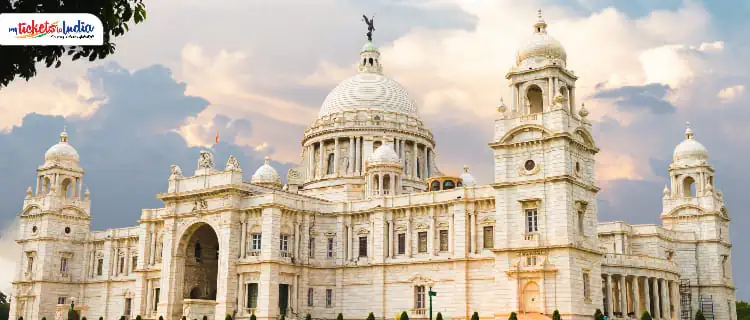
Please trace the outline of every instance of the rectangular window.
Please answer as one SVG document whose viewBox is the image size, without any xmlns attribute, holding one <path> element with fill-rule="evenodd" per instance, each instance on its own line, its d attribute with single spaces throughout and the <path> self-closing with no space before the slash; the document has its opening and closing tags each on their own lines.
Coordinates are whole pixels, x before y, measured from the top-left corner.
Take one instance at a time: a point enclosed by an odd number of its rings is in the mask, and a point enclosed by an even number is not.
<svg viewBox="0 0 750 320">
<path fill-rule="evenodd" d="M 252 234 L 252 249 L 253 251 L 257 251 L 261 250 L 261 234 Z"/>
<path fill-rule="evenodd" d="M 527 209 L 526 212 L 526 232 L 529 233 L 534 233 L 538 232 L 538 226 L 537 222 L 538 218 L 537 209 Z"/>
<path fill-rule="evenodd" d="M 439 233 L 439 240 L 440 242 L 439 247 L 439 251 L 442 252 L 447 252 L 449 249 L 449 242 L 448 244 L 449 239 L 448 234 L 448 230 L 440 230 Z"/>
<path fill-rule="evenodd" d="M 315 238 L 310 238 L 309 244 L 308 246 L 309 256 L 310 258 L 314 258 L 315 246 Z"/>
<path fill-rule="evenodd" d="M 483 247 L 486 249 L 492 249 L 494 246 L 494 234 L 493 229 L 495 229 L 491 226 L 485 226 L 483 229 Z"/>
<path fill-rule="evenodd" d="M 125 298 L 124 310 L 123 315 L 128 316 L 132 315 L 131 314 L 132 299 L 130 298 Z"/>
<path fill-rule="evenodd" d="M 583 274 L 583 284 L 584 298 L 586 299 L 590 299 L 590 280 L 589 273 L 585 272 Z"/>
<path fill-rule="evenodd" d="M 251 308 L 252 309 L 257 308 L 258 288 L 258 283 L 251 283 L 247 284 L 247 308 Z"/>
<path fill-rule="evenodd" d="M 584 220 L 585 216 L 584 215 L 584 211 L 578 211 L 578 231 L 579 235 L 583 236 L 584 234 Z"/>
<path fill-rule="evenodd" d="M 314 302 L 314 295 L 313 297 L 314 292 L 313 288 L 308 288 L 307 305 L 310 307 L 312 307 Z"/>
<path fill-rule="evenodd" d="M 365 236 L 366 237 L 359 237 L 359 257 L 367 257 L 367 239 L 369 239 Z"/>
<path fill-rule="evenodd" d="M 327 308 L 331 308 L 332 306 L 333 290 L 331 289 L 326 289 L 326 306 Z"/>
<path fill-rule="evenodd" d="M 66 257 L 62 257 L 61 259 L 60 272 L 62 273 L 66 273 L 68 270 L 68 260 Z"/>
<path fill-rule="evenodd" d="M 287 235 L 281 235 L 280 238 L 280 251 L 283 252 L 288 252 L 288 248 L 289 236 Z"/>
<path fill-rule="evenodd" d="M 27 272 L 31 272 L 33 271 L 34 257 L 29 256 L 27 259 L 28 259 L 27 264 Z"/>
<path fill-rule="evenodd" d="M 415 286 L 415 309 L 424 309 L 425 307 L 425 286 Z"/>
<path fill-rule="evenodd" d="M 131 267 L 131 271 L 135 271 L 137 267 L 138 258 L 137 256 L 133 256 L 132 258 Z"/>
<path fill-rule="evenodd" d="M 154 291 L 154 299 L 153 310 L 156 311 L 158 307 L 160 295 L 160 288 L 155 288 Z"/>
<path fill-rule="evenodd" d="M 421 253 L 426 253 L 427 251 L 427 232 L 419 232 L 418 235 L 418 252 Z"/>
<path fill-rule="evenodd" d="M 62 305 L 66 304 L 66 298 L 64 297 L 58 297 L 57 305 L 58 303 L 58 305 Z"/>
<path fill-rule="evenodd" d="M 124 273 L 125 269 L 125 257 L 123 256 L 124 257 L 120 257 L 119 262 L 119 272 L 120 274 Z"/>
<path fill-rule="evenodd" d="M 530 255 L 526 257 L 526 265 L 529 266 L 536 266 L 537 264 L 537 256 L 535 255 Z"/>
<path fill-rule="evenodd" d="M 404 233 L 400 233 L 399 235 L 398 233 L 398 254 L 405 254 L 405 250 L 406 244 L 405 235 Z"/>
<path fill-rule="evenodd" d="M 98 259 L 97 264 L 97 275 L 100 276 L 103 274 L 103 259 Z"/>
<path fill-rule="evenodd" d="M 328 238 L 327 241 L 327 257 L 328 259 L 332 259 L 334 255 L 334 239 L 332 238 Z"/>
</svg>

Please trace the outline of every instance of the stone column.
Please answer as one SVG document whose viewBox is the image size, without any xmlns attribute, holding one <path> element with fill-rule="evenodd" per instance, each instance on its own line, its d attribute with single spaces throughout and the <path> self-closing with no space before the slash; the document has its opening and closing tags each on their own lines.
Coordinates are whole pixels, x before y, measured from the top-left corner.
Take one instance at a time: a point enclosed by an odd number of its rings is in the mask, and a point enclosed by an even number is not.
<svg viewBox="0 0 750 320">
<path fill-rule="evenodd" d="M 660 279 L 660 294 L 661 308 L 663 316 L 662 318 L 669 319 L 671 319 L 670 312 L 669 302 L 669 298 L 666 292 L 667 292 L 667 284 L 665 279 Z"/>
<path fill-rule="evenodd" d="M 644 280 L 644 308 L 646 312 L 647 310 L 652 317 L 653 317 L 653 313 L 651 307 L 651 297 L 650 293 L 651 289 L 650 282 L 648 277 L 644 277 L 643 282 Z"/>
<path fill-rule="evenodd" d="M 340 160 L 339 151 L 339 139 L 338 137 L 334 139 L 334 159 L 333 172 L 334 176 L 338 177 L 339 175 L 339 158 Z"/>
<path fill-rule="evenodd" d="M 640 306 L 640 301 L 639 278 L 638 276 L 634 276 L 632 281 L 633 301 L 633 309 L 636 316 L 636 318 L 640 318 L 641 314 L 642 314 L 642 310 Z"/>
<path fill-rule="evenodd" d="M 156 226 L 154 224 L 153 229 L 151 235 L 151 239 L 150 248 L 151 246 L 150 255 L 150 263 L 151 265 L 155 264 L 155 258 L 157 254 L 156 249 L 156 244 L 158 237 L 158 233 L 156 229 Z"/>
<path fill-rule="evenodd" d="M 477 233 L 476 229 L 477 221 L 477 213 L 472 211 L 469 216 L 470 226 L 469 230 L 470 230 L 471 249 L 470 252 L 473 253 L 478 253 L 477 246 Z"/>
<path fill-rule="evenodd" d="M 242 305 L 243 287 L 243 275 L 241 272 L 239 275 L 238 273 L 237 290 L 238 294 L 237 299 L 237 304 L 236 308 L 237 312 L 237 315 L 240 315 L 243 309 L 244 309 Z"/>
<path fill-rule="evenodd" d="M 246 242 L 245 238 L 247 233 L 246 231 L 247 229 L 246 225 L 247 225 L 244 215 L 243 215 L 240 221 L 240 227 L 241 231 L 240 240 L 240 252 L 239 256 L 241 259 L 245 258 L 245 254 L 246 250 L 245 245 L 246 247 Z"/>
<path fill-rule="evenodd" d="M 417 179 L 418 175 L 418 159 L 417 155 L 418 151 L 418 145 L 416 141 L 413 141 L 413 145 L 412 160 L 413 163 L 412 170 L 411 174 L 412 178 Z"/>
<path fill-rule="evenodd" d="M 427 145 L 425 145 L 424 148 L 424 156 L 423 174 L 423 178 L 428 178 L 429 176 L 429 164 L 428 157 L 429 149 Z"/>
<path fill-rule="evenodd" d="M 325 162 L 324 155 L 324 141 L 320 141 L 319 144 L 319 155 L 318 174 L 318 178 L 321 178 L 325 176 L 324 166 Z"/>
<path fill-rule="evenodd" d="M 381 196 L 384 194 L 383 189 L 383 176 L 384 175 L 380 174 L 378 176 L 378 195 L 382 195 Z"/>
<path fill-rule="evenodd" d="M 613 299 L 612 281 L 611 276 L 610 274 L 606 274 L 606 283 L 605 287 L 607 304 L 607 309 L 606 314 L 608 318 L 612 318 L 614 314 L 614 309 L 613 311 L 614 306 Z"/>
<path fill-rule="evenodd" d="M 569 110 L 570 112 L 574 117 L 578 115 L 575 114 L 576 103 L 575 105 L 575 86 L 571 86 L 569 92 L 569 100 L 568 102 L 569 106 Z"/>
<path fill-rule="evenodd" d="M 406 211 L 407 224 L 406 237 L 406 255 L 407 257 L 411 257 L 412 247 L 412 239 L 411 214 L 411 210 L 407 208 Z"/>
<path fill-rule="evenodd" d="M 659 280 L 658 278 L 654 278 L 653 283 L 653 289 L 654 295 L 653 293 L 654 305 L 654 313 L 651 317 L 655 319 L 660 319 L 661 317 L 661 300 L 659 286 Z"/>
<path fill-rule="evenodd" d="M 436 228 L 435 221 L 435 207 L 430 207 L 429 210 L 429 221 L 430 223 L 428 235 L 428 244 L 427 242 L 429 256 L 434 256 L 436 252 L 435 247 L 436 249 L 435 242 L 436 233 L 435 226 Z"/>
<path fill-rule="evenodd" d="M 679 289 L 679 285 L 677 281 L 673 281 L 672 284 L 672 293 L 674 308 L 674 318 L 679 319 L 681 314 L 681 310 Z"/>
<path fill-rule="evenodd" d="M 354 145 L 354 137 L 352 136 L 353 137 L 349 137 L 349 153 L 348 162 L 349 162 L 346 174 L 350 176 L 354 173 L 353 167 L 354 165 L 354 150 L 355 152 Z"/>
<path fill-rule="evenodd" d="M 454 252 L 454 237 L 455 239 L 454 232 L 454 215 L 451 213 L 449 217 L 449 240 L 448 238 L 449 252 L 451 256 L 452 256 Z"/>
<path fill-rule="evenodd" d="M 620 280 L 618 283 L 620 294 L 619 304 L 620 306 L 620 313 L 621 311 L 623 317 L 627 317 L 627 309 L 628 311 L 627 304 L 626 282 L 626 276 L 624 275 L 620 275 Z"/>
<path fill-rule="evenodd" d="M 360 175 L 361 167 L 360 161 L 361 153 L 360 149 L 361 147 L 360 137 L 355 137 L 354 140 L 354 171 L 355 175 Z"/>
<path fill-rule="evenodd" d="M 389 223 L 389 257 L 392 258 L 396 255 L 394 251 L 396 239 L 395 238 L 395 221 L 392 216 L 391 219 Z"/>
<path fill-rule="evenodd" d="M 399 156 L 403 161 L 404 155 L 405 153 L 403 152 L 405 151 L 404 148 L 405 142 L 402 138 L 401 140 L 399 140 L 400 147 L 399 148 Z"/>
</svg>

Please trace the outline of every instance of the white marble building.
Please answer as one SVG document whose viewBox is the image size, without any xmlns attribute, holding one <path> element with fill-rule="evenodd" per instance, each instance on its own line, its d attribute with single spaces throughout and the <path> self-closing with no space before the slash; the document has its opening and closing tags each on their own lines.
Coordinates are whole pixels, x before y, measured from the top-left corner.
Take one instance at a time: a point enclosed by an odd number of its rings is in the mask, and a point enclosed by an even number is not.
<svg viewBox="0 0 750 320">
<path fill-rule="evenodd" d="M 477 185 L 467 168 L 458 183 L 428 192 L 427 178 L 444 176 L 436 166 L 435 142 L 404 87 L 385 75 L 378 50 L 371 42 L 361 48 L 358 72 L 338 85 L 324 101 L 318 118 L 304 133 L 301 164 L 288 172 L 285 186 L 268 160 L 245 182 L 238 159 L 230 157 L 223 169 L 216 169 L 212 153 L 204 150 L 192 175 L 173 165 L 167 191 L 156 196 L 165 203 L 162 208 L 144 209 L 135 227 L 92 232 L 90 204 L 97 197 L 82 189 L 84 172 L 65 131 L 49 150 L 37 172 L 36 188 L 29 187 L 22 211 L 19 261 L 12 294 L 11 319 L 62 318 L 73 299 L 79 314 L 93 320 L 143 317 L 147 319 L 221 319 L 228 314 L 235 318 L 277 319 L 280 315 L 331 319 L 341 312 L 346 319 L 363 319 L 372 311 L 378 319 L 392 319 L 404 310 L 413 318 L 429 318 L 428 289 L 437 291 L 433 309 L 448 318 L 467 318 L 477 311 L 481 319 L 506 319 L 511 312 L 519 312 L 521 318 L 546 318 L 557 308 L 565 319 L 591 319 L 597 308 L 619 319 L 648 310 L 658 319 L 679 319 L 682 311 L 693 314 L 700 308 L 711 309 L 715 319 L 736 319 L 728 225 L 730 220 L 720 192 L 714 186 L 714 171 L 705 148 L 696 141 L 689 127 L 670 164 L 671 185 L 647 202 L 663 197 L 662 225 L 631 225 L 624 222 L 598 222 L 596 202 L 595 156 L 599 150 L 592 135 L 586 109 L 575 102 L 576 75 L 566 67 L 566 50 L 546 32 L 547 24 L 539 17 L 528 44 L 519 50 L 516 63 L 507 75 L 514 96 L 499 106 L 492 141 L 494 176 L 490 185 Z"/>
</svg>

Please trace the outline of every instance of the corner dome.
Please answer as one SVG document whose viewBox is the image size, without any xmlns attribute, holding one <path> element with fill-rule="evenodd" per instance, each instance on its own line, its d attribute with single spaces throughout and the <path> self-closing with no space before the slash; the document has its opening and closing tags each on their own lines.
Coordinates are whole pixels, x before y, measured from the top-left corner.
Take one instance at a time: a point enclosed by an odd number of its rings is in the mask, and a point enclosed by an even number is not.
<svg viewBox="0 0 750 320">
<path fill-rule="evenodd" d="M 256 170 L 251 179 L 251 183 L 256 184 L 273 186 L 274 187 L 281 187 L 281 178 L 277 171 L 270 165 L 270 157 L 266 156 L 264 164 Z"/>
<path fill-rule="evenodd" d="M 462 181 L 463 186 L 469 187 L 476 186 L 477 184 L 476 178 L 470 173 L 470 170 L 468 165 L 464 165 L 463 172 L 459 177 Z"/>
<path fill-rule="evenodd" d="M 517 52 L 517 56 L 516 61 L 517 67 L 524 68 L 534 68 L 549 64 L 559 64 L 564 68 L 567 60 L 567 54 L 564 48 L 560 42 L 546 32 L 547 23 L 542 18 L 540 9 L 538 22 L 534 26 L 534 33 L 527 43 L 521 46 Z"/>
<path fill-rule="evenodd" d="M 685 166 L 704 165 L 708 163 L 708 152 L 704 145 L 694 139 L 693 130 L 688 126 L 685 133 L 686 139 L 676 146 L 673 155 L 673 161 L 676 166 Z"/>
<path fill-rule="evenodd" d="M 385 165 L 401 166 L 401 162 L 398 155 L 395 152 L 392 145 L 388 144 L 384 144 L 379 147 L 372 153 L 368 159 L 368 166 Z"/>
<path fill-rule="evenodd" d="M 69 162 L 77 166 L 79 161 L 79 155 L 75 148 L 71 146 L 68 142 L 68 135 L 65 129 L 60 135 L 60 139 L 59 142 L 48 149 L 45 154 L 45 164 L 57 163 L 62 162 Z"/>
</svg>

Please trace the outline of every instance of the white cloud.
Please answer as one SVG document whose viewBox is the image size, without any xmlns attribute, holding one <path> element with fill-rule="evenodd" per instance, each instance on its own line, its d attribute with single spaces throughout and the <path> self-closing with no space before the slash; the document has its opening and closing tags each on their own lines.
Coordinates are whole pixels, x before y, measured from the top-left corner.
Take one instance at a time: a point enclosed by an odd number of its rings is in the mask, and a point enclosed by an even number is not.
<svg viewBox="0 0 750 320">
<path fill-rule="evenodd" d="M 20 253 L 20 246 L 15 241 L 18 235 L 19 225 L 18 220 L 15 220 L 4 228 L 6 229 L 0 231 L 0 271 L 0 291 L 8 294 L 12 291 L 12 287 L 11 283 L 16 273 L 17 264 Z"/>
<path fill-rule="evenodd" d="M 745 89 L 745 85 L 737 85 L 721 89 L 717 95 L 717 96 L 721 101 L 722 103 L 726 103 L 733 102 L 744 94 Z"/>
</svg>

